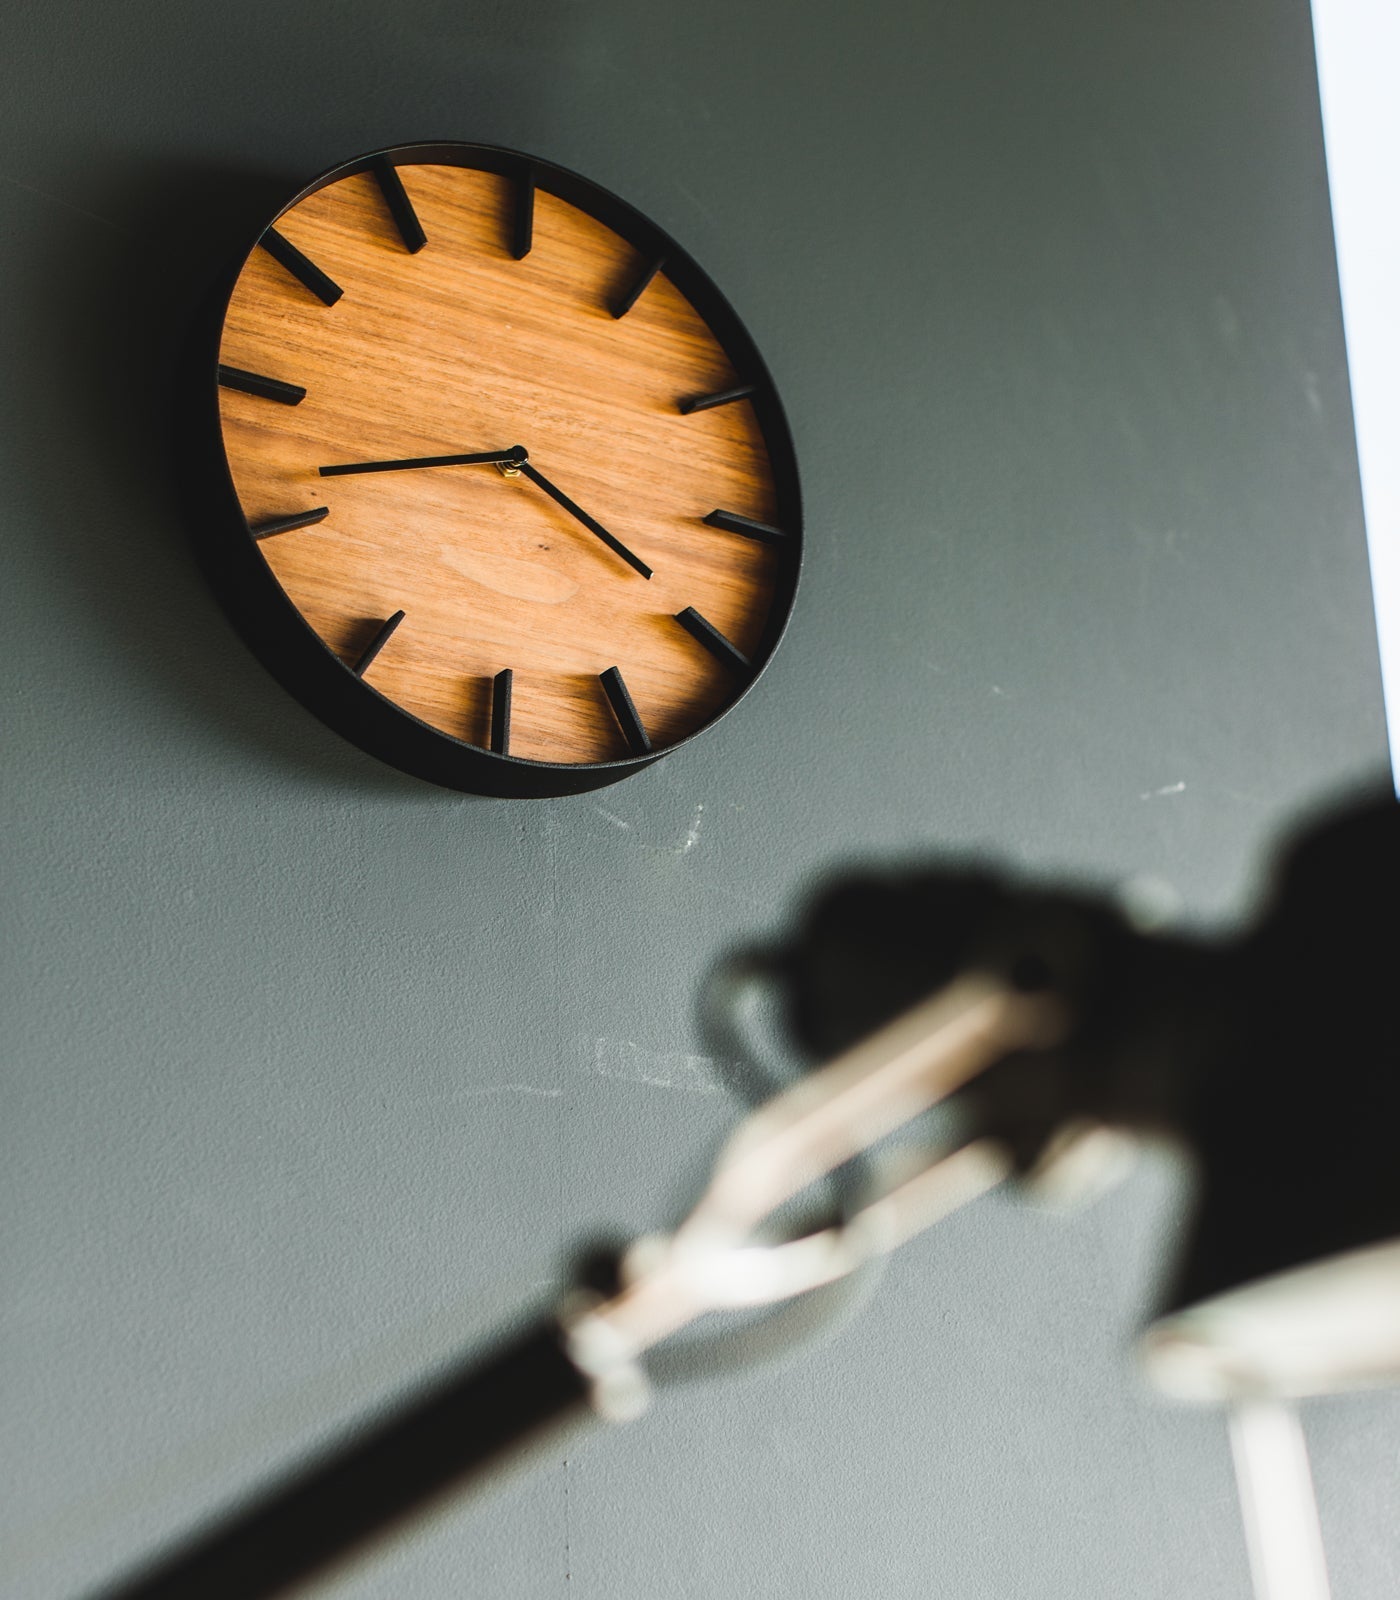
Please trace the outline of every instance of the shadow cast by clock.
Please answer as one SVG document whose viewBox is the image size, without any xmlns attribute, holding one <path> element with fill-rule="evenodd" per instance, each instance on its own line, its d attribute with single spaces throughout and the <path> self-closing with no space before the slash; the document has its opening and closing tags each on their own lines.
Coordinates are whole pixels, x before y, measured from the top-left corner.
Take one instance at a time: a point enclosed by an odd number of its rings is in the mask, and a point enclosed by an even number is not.
<svg viewBox="0 0 1400 1600">
<path fill-rule="evenodd" d="M 58 613 L 81 612 L 81 637 L 144 709 L 147 726 L 175 729 L 190 756 L 190 727 L 242 765 L 270 766 L 279 779 L 439 803 L 450 793 L 385 766 L 333 734 L 286 694 L 254 659 L 221 611 L 194 555 L 199 533 L 177 491 L 176 422 L 182 408 L 180 365 L 196 317 L 223 273 L 241 256 L 263 222 L 297 185 L 280 174 L 152 164 L 140 172 L 123 171 L 117 186 L 127 224 L 53 208 L 41 215 L 42 230 L 11 295 L 23 328 L 43 329 L 43 339 L 21 340 L 11 377 L 25 397 L 15 444 L 14 500 L 33 514 L 16 518 L 14 532 L 38 531 L 29 551 L 12 543 L 12 559 L 41 571 Z"/>
</svg>

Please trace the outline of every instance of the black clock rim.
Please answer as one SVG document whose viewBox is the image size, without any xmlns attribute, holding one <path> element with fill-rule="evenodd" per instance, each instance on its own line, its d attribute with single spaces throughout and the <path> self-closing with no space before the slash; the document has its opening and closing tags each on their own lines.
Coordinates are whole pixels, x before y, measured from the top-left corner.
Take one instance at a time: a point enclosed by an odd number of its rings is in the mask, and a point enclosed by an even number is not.
<svg viewBox="0 0 1400 1600">
<path fill-rule="evenodd" d="M 791 432 L 771 376 L 749 332 L 731 305 L 685 249 L 641 212 L 593 181 L 544 159 L 506 148 L 455 140 L 394 145 L 339 163 L 304 185 L 270 216 L 217 285 L 189 343 L 190 361 L 178 419 L 179 456 L 197 553 L 223 606 L 245 641 L 281 685 L 322 721 L 367 753 L 409 774 L 457 791 L 502 798 L 554 798 L 596 790 L 642 770 L 708 732 L 744 700 L 766 671 L 791 618 L 802 565 L 801 493 Z M 706 322 L 733 365 L 757 390 L 751 401 L 767 448 L 784 538 L 769 611 L 747 680 L 709 720 L 660 750 L 603 762 L 555 763 L 498 754 L 425 723 L 361 679 L 321 640 L 286 594 L 248 529 L 223 446 L 218 374 L 222 335 L 232 294 L 253 250 L 281 217 L 318 190 L 386 161 L 395 166 L 426 164 L 459 166 L 510 176 L 529 175 L 536 187 L 584 210 L 644 255 L 666 255 L 666 275 Z"/>
</svg>

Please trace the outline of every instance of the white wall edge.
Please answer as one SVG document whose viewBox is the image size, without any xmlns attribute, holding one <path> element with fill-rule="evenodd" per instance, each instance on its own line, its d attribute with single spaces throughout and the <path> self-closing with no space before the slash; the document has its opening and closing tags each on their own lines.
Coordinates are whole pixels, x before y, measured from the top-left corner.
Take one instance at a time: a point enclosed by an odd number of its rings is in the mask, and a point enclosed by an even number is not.
<svg viewBox="0 0 1400 1600">
<path fill-rule="evenodd" d="M 1322 112 L 1352 397 L 1394 780 L 1400 789 L 1400 93 L 1400 7 L 1395 0 L 1311 0 Z"/>
</svg>

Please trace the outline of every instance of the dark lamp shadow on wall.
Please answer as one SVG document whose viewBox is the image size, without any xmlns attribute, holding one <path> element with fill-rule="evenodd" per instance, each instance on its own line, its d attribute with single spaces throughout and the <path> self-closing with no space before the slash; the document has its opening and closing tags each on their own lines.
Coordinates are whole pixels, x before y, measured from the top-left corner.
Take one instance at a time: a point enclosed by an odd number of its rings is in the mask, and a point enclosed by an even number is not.
<svg viewBox="0 0 1400 1600">
<path fill-rule="evenodd" d="M 1227 944 L 1140 930 L 1107 901 L 1019 887 L 989 873 L 905 869 L 854 874 L 820 894 L 777 948 L 734 956 L 710 979 L 704 1011 L 711 1041 L 742 1052 L 742 1011 L 756 987 L 776 998 L 810 1071 L 755 1109 L 728 1140 L 696 1205 L 675 1231 L 589 1257 L 551 1316 L 485 1360 L 463 1364 L 399 1411 L 287 1478 L 250 1507 L 118 1590 L 109 1600 L 248 1600 L 287 1592 L 366 1547 L 449 1494 L 489 1486 L 566 1427 L 635 1419 L 649 1404 L 652 1353 L 701 1319 L 820 1298 L 951 1212 L 1005 1181 L 1062 1194 L 1087 1188 L 1126 1139 L 1168 1137 L 1197 1162 L 1199 1207 L 1165 1304 L 1143 1343 L 1148 1372 L 1169 1394 L 1231 1407 L 1231 1436 L 1259 1600 L 1326 1600 L 1327 1577 L 1302 1432 L 1287 1403 L 1299 1396 L 1400 1380 L 1400 1171 L 1390 1154 L 1400 1115 L 1400 1022 L 1388 997 L 1389 948 L 1374 935 L 1375 913 L 1400 901 L 1400 809 L 1389 799 L 1313 829 L 1290 856 L 1275 900 L 1252 933 Z"/>
</svg>

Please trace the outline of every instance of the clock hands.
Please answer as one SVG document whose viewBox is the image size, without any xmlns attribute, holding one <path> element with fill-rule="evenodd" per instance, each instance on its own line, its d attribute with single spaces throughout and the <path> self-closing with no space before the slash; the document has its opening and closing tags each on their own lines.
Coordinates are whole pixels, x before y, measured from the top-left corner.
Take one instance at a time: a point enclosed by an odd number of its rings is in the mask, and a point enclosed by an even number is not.
<svg viewBox="0 0 1400 1600">
<path fill-rule="evenodd" d="M 522 473 L 644 578 L 651 579 L 654 571 L 606 529 L 552 483 L 529 462 L 526 448 L 518 445 L 505 450 L 323 466 L 318 469 L 320 476 L 333 476 L 451 466 L 495 464 L 512 475 Z"/>
<path fill-rule="evenodd" d="M 449 466 L 490 464 L 513 465 L 525 455 L 523 446 L 514 446 L 509 449 L 465 454 L 448 455 L 324 466 L 318 469 L 320 476 L 332 476 Z"/>
<path fill-rule="evenodd" d="M 530 463 L 524 451 L 512 464 L 522 473 L 626 562 L 644 578 L 651 579 L 653 570 L 553 484 Z"/>
</svg>

